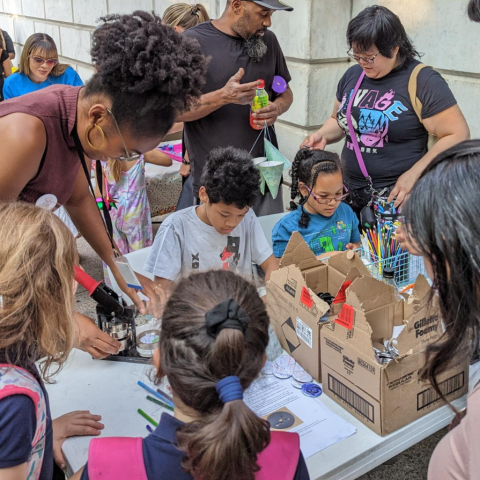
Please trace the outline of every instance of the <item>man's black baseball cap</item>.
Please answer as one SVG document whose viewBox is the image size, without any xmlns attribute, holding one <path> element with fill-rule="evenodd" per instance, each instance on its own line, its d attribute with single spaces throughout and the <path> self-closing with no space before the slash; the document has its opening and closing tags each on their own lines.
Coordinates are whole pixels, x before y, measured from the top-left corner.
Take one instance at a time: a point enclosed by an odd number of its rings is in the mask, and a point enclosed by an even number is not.
<svg viewBox="0 0 480 480">
<path fill-rule="evenodd" d="M 290 6 L 280 0 L 245 0 L 243 1 L 248 1 L 269 9 L 276 10 L 293 11 L 293 7 Z"/>
</svg>

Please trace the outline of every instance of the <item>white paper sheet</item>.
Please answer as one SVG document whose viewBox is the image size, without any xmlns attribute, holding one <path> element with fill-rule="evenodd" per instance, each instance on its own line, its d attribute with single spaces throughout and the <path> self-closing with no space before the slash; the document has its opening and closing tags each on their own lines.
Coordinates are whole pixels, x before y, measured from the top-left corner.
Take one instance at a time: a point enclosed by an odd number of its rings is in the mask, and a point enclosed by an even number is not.
<svg viewBox="0 0 480 480">
<path fill-rule="evenodd" d="M 305 396 L 302 392 L 291 384 L 291 379 L 282 380 L 272 376 L 266 376 L 253 383 L 249 389 L 245 392 L 244 401 L 258 416 L 265 418 L 274 412 L 281 410 L 293 413 L 297 420 L 292 428 L 284 430 L 298 433 L 300 437 L 300 443 L 303 456 L 307 458 L 328 447 L 356 433 L 356 428 L 326 408 L 320 400 Z"/>
</svg>

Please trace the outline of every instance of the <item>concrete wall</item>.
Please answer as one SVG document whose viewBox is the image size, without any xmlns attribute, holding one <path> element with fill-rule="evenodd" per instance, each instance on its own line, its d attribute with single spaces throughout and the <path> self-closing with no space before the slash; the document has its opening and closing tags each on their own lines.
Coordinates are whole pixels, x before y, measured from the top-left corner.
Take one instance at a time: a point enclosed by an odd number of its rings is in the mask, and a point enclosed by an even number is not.
<svg viewBox="0 0 480 480">
<path fill-rule="evenodd" d="M 295 9 L 293 13 L 276 12 L 273 17 L 273 31 L 277 34 L 290 68 L 295 101 L 292 107 L 277 124 L 282 151 L 292 158 L 304 137 L 319 127 L 332 112 L 337 82 L 349 65 L 346 50 L 345 32 L 350 19 L 374 1 L 362 0 L 287 0 Z M 379 4 L 385 5 L 399 15 L 420 52 L 424 52 L 424 62 L 435 67 L 445 76 L 469 122 L 473 136 L 480 137 L 479 114 L 475 106 L 480 98 L 480 52 L 476 47 L 480 31 L 480 25 L 470 23 L 465 12 L 468 0 L 375 0 Z M 48 32 L 56 41 L 62 61 L 71 64 L 85 81 L 92 75 L 89 52 L 92 33 L 99 17 L 105 14 L 131 12 L 136 9 L 153 10 L 161 14 L 167 6 L 180 0 L 0 0 L 0 27 L 9 32 L 15 42 L 18 60 L 25 39 L 34 32 Z M 216 18 L 223 10 L 226 0 L 203 0 L 211 15 Z"/>
</svg>

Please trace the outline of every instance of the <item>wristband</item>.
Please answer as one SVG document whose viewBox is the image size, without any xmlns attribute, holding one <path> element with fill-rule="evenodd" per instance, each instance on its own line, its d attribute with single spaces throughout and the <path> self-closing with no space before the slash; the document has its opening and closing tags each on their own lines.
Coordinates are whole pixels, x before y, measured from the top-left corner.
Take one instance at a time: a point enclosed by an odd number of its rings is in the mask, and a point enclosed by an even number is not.
<svg viewBox="0 0 480 480">
<path fill-rule="evenodd" d="M 190 165 L 192 163 L 184 159 L 182 160 L 182 164 L 186 165 Z"/>
</svg>

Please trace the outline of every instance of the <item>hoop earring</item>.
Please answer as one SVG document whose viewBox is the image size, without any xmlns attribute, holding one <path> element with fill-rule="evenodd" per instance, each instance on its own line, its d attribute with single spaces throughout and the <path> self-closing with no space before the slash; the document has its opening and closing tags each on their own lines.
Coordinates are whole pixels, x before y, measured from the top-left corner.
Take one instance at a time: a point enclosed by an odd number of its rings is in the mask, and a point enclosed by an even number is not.
<svg viewBox="0 0 480 480">
<path fill-rule="evenodd" d="M 94 150 L 98 151 L 98 150 L 102 149 L 105 141 L 105 136 L 104 132 L 102 128 L 96 124 L 94 124 L 88 126 L 85 132 L 85 136 L 87 144 Z M 100 147 L 95 147 L 91 142 L 89 138 L 89 133 L 94 129 L 98 129 L 100 133 L 102 141 Z"/>
</svg>

